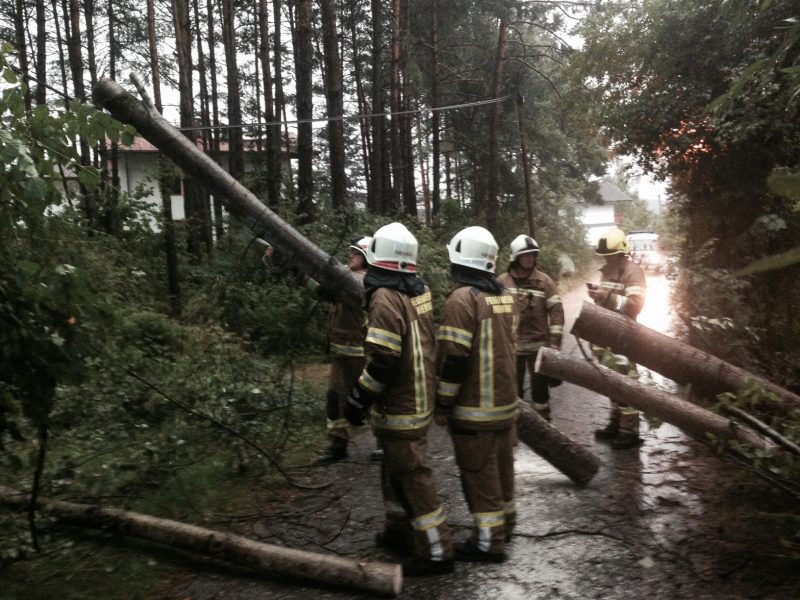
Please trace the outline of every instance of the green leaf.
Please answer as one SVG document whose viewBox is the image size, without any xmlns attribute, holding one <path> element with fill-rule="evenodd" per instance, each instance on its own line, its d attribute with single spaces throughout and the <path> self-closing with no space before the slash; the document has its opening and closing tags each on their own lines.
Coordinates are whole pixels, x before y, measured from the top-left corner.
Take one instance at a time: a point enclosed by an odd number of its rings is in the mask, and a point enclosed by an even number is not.
<svg viewBox="0 0 800 600">
<path fill-rule="evenodd" d="M 47 185 L 45 181 L 38 177 L 28 179 L 26 184 L 23 197 L 26 202 L 31 203 L 44 200 L 47 196 Z"/>
<path fill-rule="evenodd" d="M 100 178 L 100 174 L 98 170 L 90 167 L 84 167 L 78 170 L 78 179 L 80 183 L 90 189 L 94 189 L 99 184 Z"/>
</svg>

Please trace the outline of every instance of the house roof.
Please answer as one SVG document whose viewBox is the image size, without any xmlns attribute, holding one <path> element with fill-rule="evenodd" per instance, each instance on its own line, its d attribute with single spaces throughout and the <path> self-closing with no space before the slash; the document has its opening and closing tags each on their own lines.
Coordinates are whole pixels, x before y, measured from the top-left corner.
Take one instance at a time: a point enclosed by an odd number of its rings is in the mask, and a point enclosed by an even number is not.
<svg viewBox="0 0 800 600">
<path fill-rule="evenodd" d="M 613 184 L 604 179 L 599 180 L 598 193 L 604 202 L 612 202 L 633 201 L 632 197 Z"/>
</svg>

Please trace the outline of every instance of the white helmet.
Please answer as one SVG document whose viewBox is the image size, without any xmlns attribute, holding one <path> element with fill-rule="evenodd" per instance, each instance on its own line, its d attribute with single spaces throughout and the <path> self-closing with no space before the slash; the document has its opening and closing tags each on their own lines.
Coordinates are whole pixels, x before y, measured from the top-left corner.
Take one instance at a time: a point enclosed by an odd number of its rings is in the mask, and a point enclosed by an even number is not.
<svg viewBox="0 0 800 600">
<path fill-rule="evenodd" d="M 358 251 L 364 256 L 365 260 L 367 260 L 367 252 L 369 245 L 372 240 L 372 237 L 366 236 L 357 239 L 350 245 L 350 249 Z"/>
<path fill-rule="evenodd" d="M 418 248 L 418 241 L 402 223 L 394 222 L 382 227 L 375 232 L 369 245 L 366 254 L 368 263 L 372 266 L 394 271 L 409 273 L 416 273 L 416 263 Z"/>
<path fill-rule="evenodd" d="M 495 272 L 498 250 L 498 245 L 491 233 L 483 227 L 473 226 L 464 229 L 453 237 L 447 247 L 451 263 L 491 273 Z"/>
<path fill-rule="evenodd" d="M 510 260 L 512 263 L 520 256 L 527 253 L 532 253 L 537 257 L 539 253 L 539 246 L 535 239 L 527 235 L 521 234 L 514 239 L 510 244 L 510 252 L 511 250 Z"/>
</svg>

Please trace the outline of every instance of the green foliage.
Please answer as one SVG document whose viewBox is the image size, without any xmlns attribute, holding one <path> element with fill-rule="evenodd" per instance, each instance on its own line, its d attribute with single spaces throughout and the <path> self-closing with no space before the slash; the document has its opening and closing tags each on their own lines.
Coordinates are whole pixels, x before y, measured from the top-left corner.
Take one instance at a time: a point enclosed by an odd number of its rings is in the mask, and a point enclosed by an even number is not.
<svg viewBox="0 0 800 600">
<path fill-rule="evenodd" d="M 618 152 L 634 155 L 646 170 L 671 179 L 671 218 L 684 229 L 676 239 L 682 245 L 682 313 L 698 339 L 716 351 L 789 383 L 798 363 L 798 322 L 786 307 L 796 306 L 800 291 L 795 283 L 797 265 L 785 260 L 795 246 L 800 224 L 791 192 L 777 197 L 779 175 L 797 172 L 800 108 L 796 100 L 796 67 L 800 58 L 800 48 L 797 44 L 796 2 L 778 0 L 758 6 L 721 0 L 647 0 L 643 2 L 605 2 L 603 11 L 593 12 L 582 31 L 587 42 L 572 64 L 576 84 L 594 94 L 597 108 L 592 114 Z M 774 373 L 771 357 L 776 351 L 787 357 L 786 368 Z M 732 272 L 748 273 L 748 281 L 735 281 Z M 766 270 L 778 263 L 772 256 L 781 257 L 782 271 Z M 718 327 L 726 318 L 732 319 L 734 327 Z"/>
<path fill-rule="evenodd" d="M 775 401 L 774 395 L 767 391 L 759 384 L 750 380 L 737 393 L 725 393 L 719 395 L 717 404 L 713 407 L 715 411 L 727 416 L 726 408 L 731 407 L 740 409 L 756 417 L 788 441 L 796 445 L 800 445 L 800 410 L 794 410 L 785 415 L 763 410 L 764 401 Z M 731 448 L 742 456 L 746 457 L 755 469 L 762 471 L 779 480 L 787 487 L 795 487 L 800 479 L 800 456 L 786 451 L 778 445 L 772 450 L 749 447 L 738 442 L 716 439 L 715 444 L 722 449 Z"/>
</svg>

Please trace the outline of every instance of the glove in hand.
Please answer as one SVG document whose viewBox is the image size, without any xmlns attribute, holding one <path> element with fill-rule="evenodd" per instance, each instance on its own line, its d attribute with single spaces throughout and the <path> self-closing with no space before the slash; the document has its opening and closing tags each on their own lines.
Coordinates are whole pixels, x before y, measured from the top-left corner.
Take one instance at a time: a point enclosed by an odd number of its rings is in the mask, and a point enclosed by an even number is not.
<svg viewBox="0 0 800 600">
<path fill-rule="evenodd" d="M 348 395 L 344 413 L 345 418 L 351 425 L 358 426 L 364 425 L 372 399 L 367 396 L 357 384 L 352 389 Z"/>
</svg>

